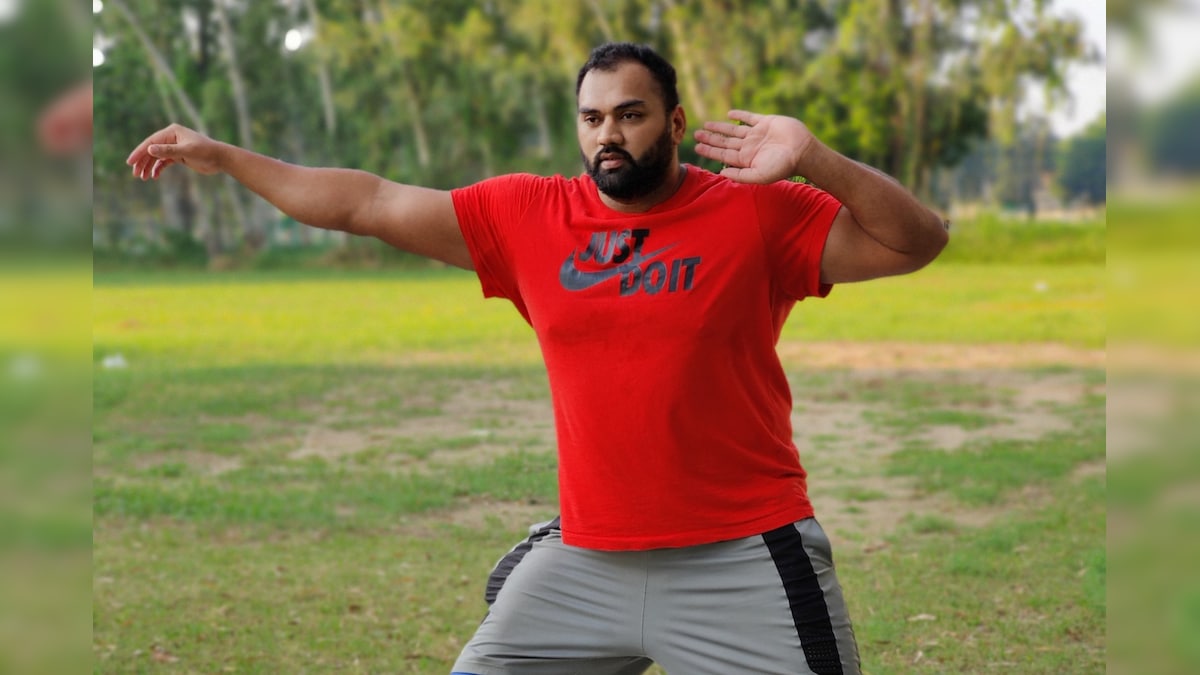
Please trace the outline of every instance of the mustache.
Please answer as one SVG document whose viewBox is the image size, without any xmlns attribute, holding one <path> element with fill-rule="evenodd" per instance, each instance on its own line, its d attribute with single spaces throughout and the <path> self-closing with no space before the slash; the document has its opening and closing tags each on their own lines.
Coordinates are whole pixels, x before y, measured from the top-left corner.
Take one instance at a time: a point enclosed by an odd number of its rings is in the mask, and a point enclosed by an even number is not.
<svg viewBox="0 0 1200 675">
<path fill-rule="evenodd" d="M 631 154 L 616 146 L 605 146 L 595 154 L 593 161 L 593 166 L 598 166 L 604 160 L 600 159 L 602 155 L 619 155 L 630 164 L 636 166 L 636 162 Z"/>
</svg>

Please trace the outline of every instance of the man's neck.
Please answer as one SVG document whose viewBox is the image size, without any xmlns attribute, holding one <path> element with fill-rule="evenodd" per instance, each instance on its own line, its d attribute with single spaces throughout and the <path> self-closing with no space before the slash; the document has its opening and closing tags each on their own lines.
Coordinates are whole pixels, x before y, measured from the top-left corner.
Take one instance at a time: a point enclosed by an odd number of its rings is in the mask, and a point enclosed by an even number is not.
<svg viewBox="0 0 1200 675">
<path fill-rule="evenodd" d="M 687 168 L 677 161 L 672 164 L 667 177 L 659 188 L 644 197 L 628 201 L 617 200 L 600 191 L 599 195 L 602 202 L 610 208 L 616 211 L 626 213 L 642 213 L 670 199 L 681 187 L 686 176 Z"/>
</svg>

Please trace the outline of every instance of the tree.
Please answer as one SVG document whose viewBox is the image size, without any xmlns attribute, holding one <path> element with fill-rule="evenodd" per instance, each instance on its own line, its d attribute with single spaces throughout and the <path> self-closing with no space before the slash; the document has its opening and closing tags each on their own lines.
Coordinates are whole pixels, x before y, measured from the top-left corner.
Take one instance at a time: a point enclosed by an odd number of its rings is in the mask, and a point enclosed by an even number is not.
<svg viewBox="0 0 1200 675">
<path fill-rule="evenodd" d="M 1067 61 L 1085 56 L 1079 22 L 1054 16 L 1044 0 L 868 0 L 743 2 L 724 0 L 660 0 L 661 15 L 668 28 L 669 52 L 680 68 L 681 95 L 693 118 L 718 116 L 731 107 L 781 112 L 799 117 L 823 140 L 852 157 L 884 169 L 919 194 L 928 197 L 934 167 L 953 165 L 966 154 L 972 140 L 995 135 L 1010 143 L 1016 134 L 1016 112 L 1029 82 L 1040 83 L 1053 95 L 1061 94 Z"/>
<path fill-rule="evenodd" d="M 1082 56 L 1078 24 L 1053 17 L 1047 0 L 489 0 L 296 0 L 289 2 L 235 2 L 231 0 L 113 0 L 136 19 L 128 22 L 106 9 L 97 26 L 114 39 L 109 65 L 96 71 L 97 120 L 120 133 L 97 133 L 97 160 L 121 162 L 133 143 L 171 118 L 203 125 L 210 134 L 293 162 L 361 168 L 403 182 L 446 188 L 511 171 L 572 174 L 580 170 L 574 123 L 574 75 L 592 47 L 608 39 L 650 43 L 677 66 L 681 98 L 693 128 L 733 107 L 796 115 L 833 148 L 883 169 L 926 198 L 932 194 L 933 170 L 958 163 L 977 142 L 993 137 L 1010 145 L 1018 136 L 1014 110 L 1031 80 L 1058 92 L 1067 60 Z M 97 224 L 140 212 L 147 227 L 190 233 L 186 213 L 197 213 L 195 231 L 221 234 L 211 251 L 256 247 L 270 211 L 245 206 L 260 203 L 240 188 L 219 190 L 212 181 L 144 188 L 107 169 L 97 174 Z M 314 38 L 295 53 L 281 48 L 289 28 L 306 28 Z M 154 204 L 155 188 L 197 202 L 191 210 Z M 680 149 L 683 160 L 708 165 L 693 153 L 690 135 Z"/>
<path fill-rule="evenodd" d="M 1058 156 L 1057 169 L 1058 184 L 1063 194 L 1068 200 L 1082 198 L 1092 205 L 1106 202 L 1106 153 L 1107 141 L 1106 118 L 1102 115 L 1079 134 L 1061 142 Z"/>
<path fill-rule="evenodd" d="M 1200 127 L 1196 124 L 1200 116 L 1200 79 L 1197 79 L 1154 109 L 1145 111 L 1142 134 L 1152 169 L 1162 173 L 1194 176 L 1200 174 Z"/>
<path fill-rule="evenodd" d="M 1046 118 L 1034 117 L 1023 122 L 1015 136 L 1009 141 L 995 139 L 989 144 L 994 174 L 993 201 L 1005 209 L 1021 211 L 1032 217 L 1036 211 L 1035 195 L 1042 184 L 1043 176 L 1053 173 L 1055 140 Z"/>
</svg>

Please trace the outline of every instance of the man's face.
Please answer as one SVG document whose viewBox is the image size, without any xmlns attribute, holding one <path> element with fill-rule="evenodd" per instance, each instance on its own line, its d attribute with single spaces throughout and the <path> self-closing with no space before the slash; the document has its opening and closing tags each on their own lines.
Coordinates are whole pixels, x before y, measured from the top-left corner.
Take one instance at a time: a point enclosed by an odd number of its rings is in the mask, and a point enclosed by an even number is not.
<svg viewBox="0 0 1200 675">
<path fill-rule="evenodd" d="M 683 130 L 677 133 L 671 112 L 665 110 L 662 95 L 649 70 L 637 62 L 624 62 L 612 71 L 591 70 L 585 76 L 579 90 L 577 128 L 583 162 L 586 170 L 603 193 L 618 201 L 633 201 L 650 194 L 663 185 L 676 158 L 676 148 Z"/>
</svg>

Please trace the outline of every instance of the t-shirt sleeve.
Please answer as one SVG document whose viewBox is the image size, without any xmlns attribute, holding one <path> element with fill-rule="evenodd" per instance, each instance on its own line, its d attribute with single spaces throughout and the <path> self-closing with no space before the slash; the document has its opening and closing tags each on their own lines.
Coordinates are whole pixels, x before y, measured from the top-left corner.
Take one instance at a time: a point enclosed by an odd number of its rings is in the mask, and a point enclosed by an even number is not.
<svg viewBox="0 0 1200 675">
<path fill-rule="evenodd" d="M 504 297 L 521 306 L 520 292 L 514 268 L 515 236 L 523 215 L 536 198 L 546 179 L 526 174 L 513 174 L 487 179 L 467 187 L 452 190 L 451 194 L 459 225 L 465 240 L 485 297 Z"/>
<path fill-rule="evenodd" d="M 820 267 L 825 244 L 835 217 L 843 204 L 826 192 L 809 185 L 787 181 L 781 181 L 773 184 L 757 186 L 754 193 L 758 219 L 773 277 L 784 293 L 797 300 L 812 296 L 825 297 L 833 286 L 820 282 Z"/>
</svg>

